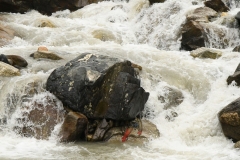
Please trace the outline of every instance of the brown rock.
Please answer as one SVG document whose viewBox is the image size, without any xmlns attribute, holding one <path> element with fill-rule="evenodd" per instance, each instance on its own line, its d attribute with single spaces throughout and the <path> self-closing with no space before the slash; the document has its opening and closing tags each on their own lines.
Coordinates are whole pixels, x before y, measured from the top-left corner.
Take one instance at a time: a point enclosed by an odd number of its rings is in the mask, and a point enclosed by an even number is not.
<svg viewBox="0 0 240 160">
<path fill-rule="evenodd" d="M 86 136 L 86 132 L 88 121 L 87 117 L 80 113 L 76 112 L 74 112 L 70 111 L 65 118 L 64 122 L 61 127 L 60 134 L 59 132 L 60 141 L 64 142 L 68 142 L 80 140 L 85 140 Z"/>
<path fill-rule="evenodd" d="M 15 67 L 19 69 L 19 68 L 26 67 L 27 67 L 28 64 L 26 60 L 20 56 L 16 55 L 6 55 L 7 58 L 10 64 Z"/>
<path fill-rule="evenodd" d="M 225 12 L 229 11 L 229 8 L 225 6 L 225 4 L 220 0 L 210 0 L 205 2 L 204 1 L 205 6 L 211 8 L 217 12 Z"/>
<path fill-rule="evenodd" d="M 240 64 L 239 64 L 236 69 L 233 75 L 230 75 L 227 79 L 227 83 L 228 85 L 232 83 L 234 81 L 235 81 L 237 86 L 240 86 Z"/>
<path fill-rule="evenodd" d="M 19 118 L 18 122 L 23 125 L 15 127 L 15 130 L 22 135 L 27 136 L 34 137 L 38 139 L 48 139 L 54 129 L 55 126 L 59 123 L 63 121 L 65 113 L 63 109 L 58 108 L 57 103 L 55 100 L 50 97 L 46 96 L 43 100 L 37 101 L 39 100 L 32 100 L 28 106 L 26 106 L 25 111 L 23 109 L 23 117 L 25 118 Z"/>
<path fill-rule="evenodd" d="M 236 46 L 233 50 L 233 52 L 240 52 L 240 45 L 238 46 Z"/>
<path fill-rule="evenodd" d="M 206 34 L 203 28 L 200 24 L 200 23 L 190 20 L 191 21 L 187 21 L 183 26 L 182 32 L 182 36 L 181 49 L 187 50 L 190 51 L 201 47 L 205 47 L 205 42 L 207 38 L 206 39 Z"/>
<path fill-rule="evenodd" d="M 230 138 L 234 140 L 235 141 L 239 141 L 240 139 L 240 104 L 240 98 L 237 99 L 229 104 L 225 107 L 218 113 L 218 117 L 224 134 L 225 136 Z"/>
</svg>

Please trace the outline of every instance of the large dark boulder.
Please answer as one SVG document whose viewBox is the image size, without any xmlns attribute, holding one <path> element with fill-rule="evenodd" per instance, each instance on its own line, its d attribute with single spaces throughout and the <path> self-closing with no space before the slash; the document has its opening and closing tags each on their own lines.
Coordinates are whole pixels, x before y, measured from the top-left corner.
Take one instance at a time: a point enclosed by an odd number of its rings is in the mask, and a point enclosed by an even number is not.
<svg viewBox="0 0 240 160">
<path fill-rule="evenodd" d="M 58 97 L 63 103 L 67 107 L 74 111 L 83 113 L 87 118 L 94 119 L 101 119 L 103 118 L 115 120 L 132 120 L 141 113 L 147 100 L 149 95 L 140 85 L 140 80 L 136 78 L 136 74 L 131 62 L 118 59 L 106 56 L 87 53 L 84 53 L 67 63 L 66 65 L 54 70 L 49 77 L 46 84 L 46 89 Z"/>
<path fill-rule="evenodd" d="M 194 50 L 201 47 L 205 47 L 205 42 L 207 38 L 206 34 L 203 28 L 200 24 L 200 23 L 190 20 L 189 20 L 183 25 L 182 32 L 181 49 L 189 51 Z"/>
<path fill-rule="evenodd" d="M 220 0 L 209 0 L 205 2 L 204 1 L 205 6 L 211 8 L 217 12 L 225 12 L 229 11 L 229 8 Z"/>
<path fill-rule="evenodd" d="M 230 75 L 227 79 L 227 83 L 228 85 L 232 83 L 234 80 L 237 86 L 240 86 L 240 64 L 239 64 L 236 69 L 233 75 Z"/>
<path fill-rule="evenodd" d="M 236 99 L 236 100 L 229 104 L 219 112 L 218 117 L 221 124 L 222 129 L 225 136 L 234 140 L 235 141 L 239 141 L 240 139 L 240 98 Z"/>
<path fill-rule="evenodd" d="M 17 13 L 15 12 L 23 13 L 33 9 L 38 11 L 43 14 L 51 15 L 51 13 L 62 10 L 69 9 L 70 11 L 74 11 L 87 5 L 92 3 L 96 3 L 103 0 L 67 0 L 69 1 L 61 0 L 13 0 L 15 1 L 7 0 L 0 0 L 0 12 L 12 12 Z"/>
</svg>

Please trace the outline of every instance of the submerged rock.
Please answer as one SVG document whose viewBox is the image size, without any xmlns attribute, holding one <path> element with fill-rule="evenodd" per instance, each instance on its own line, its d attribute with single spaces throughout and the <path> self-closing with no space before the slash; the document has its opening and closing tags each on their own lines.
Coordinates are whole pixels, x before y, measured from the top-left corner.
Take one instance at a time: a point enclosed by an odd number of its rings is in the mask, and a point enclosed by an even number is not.
<svg viewBox="0 0 240 160">
<path fill-rule="evenodd" d="M 15 76 L 20 76 L 20 72 L 19 69 L 16 68 L 6 63 L 2 62 L 0 62 L 0 76 L 4 76 L 8 77 Z"/>
<path fill-rule="evenodd" d="M 200 58 L 207 58 L 214 59 L 218 58 L 222 56 L 222 52 L 219 50 L 212 49 L 203 47 L 199 48 L 195 50 L 190 52 L 190 55 L 195 58 L 197 57 Z"/>
<path fill-rule="evenodd" d="M 56 69 L 52 72 L 47 81 L 46 89 L 58 97 L 63 103 L 67 107 L 74 111 L 80 112 L 86 116 L 87 118 L 96 119 L 102 118 L 116 120 L 132 120 L 141 113 L 147 100 L 149 95 L 140 85 L 140 80 L 136 78 L 136 74 L 134 69 L 131 65 L 131 61 L 126 61 L 119 59 L 106 56 L 87 53 L 84 53 L 67 63 L 66 65 Z"/>
<path fill-rule="evenodd" d="M 235 141 L 239 141 L 240 139 L 240 103 L 240 98 L 237 99 L 229 104 L 225 107 L 218 113 L 218 117 L 222 128 L 222 130 L 225 136 L 234 140 Z"/>
<path fill-rule="evenodd" d="M 51 96 L 45 96 L 40 99 L 32 99 L 26 107 L 22 109 L 22 115 L 23 116 L 18 119 L 18 125 L 16 125 L 15 130 L 18 133 L 24 136 L 30 137 L 34 137 L 38 139 L 48 139 L 51 134 L 53 131 L 55 126 L 61 122 L 62 122 L 65 114 L 65 111 L 57 105 L 58 102 Z"/>
<path fill-rule="evenodd" d="M 229 8 L 226 6 L 225 5 L 221 0 L 209 0 L 205 2 L 204 1 L 205 6 L 211 8 L 217 12 L 225 12 L 229 11 Z"/>
<path fill-rule="evenodd" d="M 8 42 L 9 41 L 13 39 L 14 38 L 14 34 L 15 32 L 11 29 L 4 26 L 0 24 L 0 47 L 6 45 Z"/>
<path fill-rule="evenodd" d="M 172 107 L 176 107 L 177 106 L 183 102 L 184 97 L 181 91 L 178 90 L 173 88 L 168 87 L 164 87 L 163 90 L 163 94 L 162 94 L 158 96 L 158 100 L 160 100 L 160 102 L 164 104 L 164 109 L 168 109 Z"/>
</svg>

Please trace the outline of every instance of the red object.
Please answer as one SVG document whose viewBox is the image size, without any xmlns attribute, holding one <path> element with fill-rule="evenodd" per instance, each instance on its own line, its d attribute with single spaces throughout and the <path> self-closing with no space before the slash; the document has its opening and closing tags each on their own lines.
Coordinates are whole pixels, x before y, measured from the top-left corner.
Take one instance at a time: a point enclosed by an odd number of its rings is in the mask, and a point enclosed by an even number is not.
<svg viewBox="0 0 240 160">
<path fill-rule="evenodd" d="M 125 131 L 123 138 L 122 136 L 122 142 L 128 141 L 127 140 L 127 139 L 130 133 L 132 132 L 133 128 L 131 127 L 129 128 Z"/>
</svg>

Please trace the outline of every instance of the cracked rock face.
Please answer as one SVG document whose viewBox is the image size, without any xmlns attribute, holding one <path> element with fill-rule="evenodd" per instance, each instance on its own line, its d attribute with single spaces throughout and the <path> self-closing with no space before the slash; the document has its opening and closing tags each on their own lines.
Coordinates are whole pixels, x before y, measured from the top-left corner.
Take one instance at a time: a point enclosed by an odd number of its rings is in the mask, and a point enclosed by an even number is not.
<svg viewBox="0 0 240 160">
<path fill-rule="evenodd" d="M 140 85 L 140 80 L 136 78 L 136 74 L 134 69 L 131 65 L 131 61 L 126 61 L 106 56 L 87 53 L 84 53 L 67 63 L 66 65 L 56 69 L 52 72 L 47 81 L 46 88 L 60 99 L 66 107 L 74 111 L 83 113 L 87 118 L 94 119 L 99 119 L 103 118 L 115 120 L 131 120 L 138 116 L 144 108 L 144 105 L 148 99 L 149 93 L 144 90 Z"/>
</svg>

